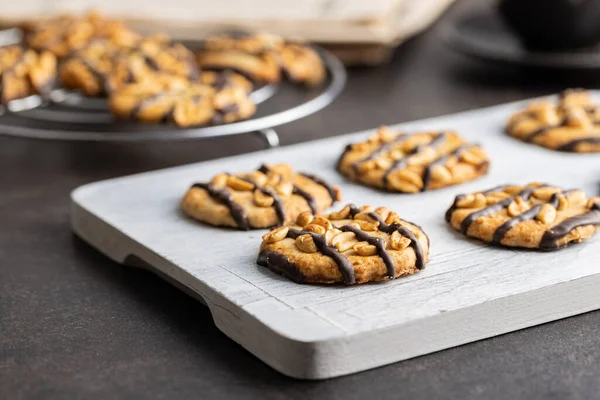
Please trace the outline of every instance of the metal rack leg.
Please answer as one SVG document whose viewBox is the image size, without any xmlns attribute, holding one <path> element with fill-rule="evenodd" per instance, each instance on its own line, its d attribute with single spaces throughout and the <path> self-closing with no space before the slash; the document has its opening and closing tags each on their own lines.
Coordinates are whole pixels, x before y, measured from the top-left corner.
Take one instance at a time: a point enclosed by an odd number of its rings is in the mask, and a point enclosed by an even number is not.
<svg viewBox="0 0 600 400">
<path fill-rule="evenodd" d="M 269 148 L 274 148 L 279 146 L 280 144 L 280 140 L 278 135 L 276 131 L 272 128 L 266 128 L 268 129 L 263 129 L 256 132 L 266 143 Z"/>
</svg>

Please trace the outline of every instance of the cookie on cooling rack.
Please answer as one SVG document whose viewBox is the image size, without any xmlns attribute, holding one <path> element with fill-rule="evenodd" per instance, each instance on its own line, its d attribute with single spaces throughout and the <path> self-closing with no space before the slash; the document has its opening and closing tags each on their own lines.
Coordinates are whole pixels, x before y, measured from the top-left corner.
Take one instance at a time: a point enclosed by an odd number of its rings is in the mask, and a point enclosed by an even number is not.
<svg viewBox="0 0 600 400">
<path fill-rule="evenodd" d="M 298 217 L 295 224 L 274 229 L 263 236 L 257 263 L 298 283 L 335 283 L 354 284 L 392 279 L 413 274 L 424 268 L 429 258 L 429 239 L 420 227 L 402 219 L 395 213 L 384 207 L 375 209 L 369 206 L 357 207 L 353 205 L 348 205 L 340 211 L 323 216 L 314 216 L 309 212 L 302 213 Z"/>
<path fill-rule="evenodd" d="M 56 58 L 51 52 L 43 52 L 39 53 L 33 50 L 28 50 L 16 45 L 11 46 L 0 47 L 0 104 L 6 104 L 11 101 L 38 94 L 45 95 L 52 89 L 56 79 Z"/>
<path fill-rule="evenodd" d="M 145 80 L 130 84 L 112 93 L 109 98 L 109 107 L 112 113 L 121 119 L 133 119 L 143 122 L 150 123 L 171 122 L 181 127 L 185 127 L 236 122 L 250 117 L 255 113 L 256 107 L 245 88 L 232 85 L 219 88 L 171 76 L 164 76 L 154 75 Z"/>
<path fill-rule="evenodd" d="M 321 212 L 340 199 L 340 193 L 338 188 L 313 175 L 296 172 L 287 164 L 263 165 L 257 171 L 232 175 L 220 174 L 214 177 L 210 182 L 194 184 L 187 192 L 182 201 L 182 207 L 185 213 L 195 219 L 211 225 L 237 228 L 243 230 L 255 228 L 266 228 L 286 224 L 295 220 L 300 213 L 307 211 L 314 213 Z"/>
<path fill-rule="evenodd" d="M 94 40 L 67 58 L 61 67 L 60 76 L 63 84 L 66 88 L 79 90 L 88 96 L 102 96 L 121 89 L 128 84 L 150 79 L 155 74 L 179 77 L 194 81 L 199 79 L 199 70 L 192 53 L 181 44 L 171 42 L 168 38 L 160 35 L 141 39 L 129 47 L 119 46 L 108 40 Z"/>
<path fill-rule="evenodd" d="M 570 89 L 560 94 L 557 102 L 544 100 L 533 102 L 524 110 L 518 112 L 511 117 L 506 128 L 508 134 L 520 140 L 542 146 L 552 150 L 582 153 L 600 152 L 600 105 L 593 103 L 590 93 L 582 89 Z"/>
<path fill-rule="evenodd" d="M 117 46 L 131 47 L 140 39 L 140 35 L 124 25 L 122 21 L 104 18 L 96 11 L 81 17 L 70 15 L 61 16 L 54 19 L 31 21 L 23 25 L 25 43 L 33 49 L 49 51 L 59 58 L 65 57 L 76 51 L 85 47 L 92 41 L 98 39 L 105 39 Z"/>
<path fill-rule="evenodd" d="M 282 70 L 291 81 L 314 86 L 322 84 L 326 77 L 326 70 L 320 57 L 310 46 L 300 43 L 285 42 L 280 36 L 264 33 L 244 35 L 222 35 L 209 38 L 204 42 L 203 49 L 199 52 L 197 60 L 201 67 L 207 69 L 232 69 L 240 72 L 254 81 L 269 83 L 280 82 Z"/>
<path fill-rule="evenodd" d="M 578 243 L 591 237 L 600 225 L 600 197 L 588 198 L 584 192 L 576 189 L 566 190 L 550 185 L 533 183 L 525 186 L 500 186 L 486 191 L 457 196 L 453 204 L 446 214 L 446 219 L 453 228 L 468 236 L 487 242 L 508 247 L 516 247 L 546 250 L 554 250 L 562 248 L 571 243 Z"/>
<path fill-rule="evenodd" d="M 455 132 L 425 132 L 408 135 L 403 133 L 394 134 L 384 125 L 367 141 L 348 145 L 338 161 L 337 170 L 350 179 L 369 186 L 394 192 L 413 193 L 445 187 L 470 181 L 485 174 L 489 166 L 489 157 L 480 145 L 469 143 Z"/>
</svg>

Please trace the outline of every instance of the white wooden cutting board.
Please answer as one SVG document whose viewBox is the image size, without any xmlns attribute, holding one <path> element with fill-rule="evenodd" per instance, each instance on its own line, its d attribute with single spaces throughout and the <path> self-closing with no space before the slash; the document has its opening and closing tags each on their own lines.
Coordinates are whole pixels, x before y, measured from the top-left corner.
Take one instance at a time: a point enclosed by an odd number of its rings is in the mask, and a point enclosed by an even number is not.
<svg viewBox="0 0 600 400">
<path fill-rule="evenodd" d="M 514 140 L 501 132 L 504 121 L 522 102 L 405 124 L 406 129 L 455 129 L 469 139 L 483 144 L 491 154 L 492 166 L 487 176 L 469 184 L 415 195 L 404 195 L 383 193 L 345 181 L 334 169 L 335 161 L 347 142 L 365 139 L 369 131 L 277 149 L 93 183 L 76 189 L 72 194 L 72 226 L 77 235 L 119 263 L 145 265 L 195 294 L 207 304 L 219 329 L 275 369 L 294 378 L 319 379 L 348 374 L 600 308 L 600 234 L 587 242 L 558 252 L 546 253 L 498 248 L 467 239 L 449 229 L 443 215 L 457 193 L 487 188 L 506 183 L 548 182 L 570 188 L 581 187 L 591 195 L 598 195 L 600 176 L 600 155 L 579 155 L 554 152 Z M 178 201 L 192 183 L 207 180 L 216 173 L 246 171 L 257 167 L 263 162 L 288 162 L 301 171 L 316 173 L 343 188 L 344 202 L 388 206 L 407 219 L 421 224 L 431 238 L 431 261 L 424 271 L 410 277 L 388 282 L 349 287 L 298 285 L 254 264 L 263 230 L 245 232 L 214 228 L 187 219 L 179 212 Z"/>
</svg>

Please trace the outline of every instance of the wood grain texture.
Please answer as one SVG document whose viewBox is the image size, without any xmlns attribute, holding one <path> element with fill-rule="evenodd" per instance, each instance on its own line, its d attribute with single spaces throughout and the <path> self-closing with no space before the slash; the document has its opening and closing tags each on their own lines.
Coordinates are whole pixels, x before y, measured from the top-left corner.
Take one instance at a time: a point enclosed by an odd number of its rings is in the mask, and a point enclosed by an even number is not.
<svg viewBox="0 0 600 400">
<path fill-rule="evenodd" d="M 600 308 L 600 297 L 595 294 L 598 281 L 598 238 L 556 253 L 546 253 L 500 249 L 465 239 L 446 226 L 443 215 L 457 193 L 488 188 L 502 183 L 549 182 L 566 187 L 580 187 L 592 195 L 597 191 L 600 172 L 600 158 L 596 155 L 581 155 L 553 152 L 512 139 L 501 131 L 506 118 L 524 103 L 520 102 L 487 109 L 409 123 L 397 127 L 411 131 L 421 129 L 455 129 L 468 139 L 482 143 L 489 151 L 492 162 L 490 173 L 484 178 L 462 186 L 414 195 L 399 195 L 379 192 L 345 181 L 333 168 L 337 156 L 347 142 L 364 138 L 369 132 L 364 132 L 283 148 L 105 181 L 84 186 L 73 192 L 72 225 L 76 234 L 121 264 L 132 254 L 200 295 L 210 308 L 219 329 L 280 372 L 297 378 L 320 379 L 356 372 L 533 325 Z M 256 265 L 255 260 L 262 231 L 241 232 L 208 227 L 185 218 L 178 210 L 179 199 L 193 181 L 202 181 L 221 171 L 245 171 L 265 162 L 290 162 L 298 170 L 316 173 L 343 188 L 344 202 L 389 206 L 405 218 L 421 224 L 432 240 L 431 261 L 425 270 L 413 276 L 389 282 L 351 287 L 297 285 Z"/>
</svg>

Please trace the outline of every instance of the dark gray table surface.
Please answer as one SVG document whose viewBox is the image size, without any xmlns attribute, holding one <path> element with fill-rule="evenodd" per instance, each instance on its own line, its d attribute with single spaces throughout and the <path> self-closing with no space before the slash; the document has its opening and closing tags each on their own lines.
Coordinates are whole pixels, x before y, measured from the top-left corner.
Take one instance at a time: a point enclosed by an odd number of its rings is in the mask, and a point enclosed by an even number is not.
<svg viewBox="0 0 600 400">
<path fill-rule="evenodd" d="M 68 228 L 69 192 L 79 185 L 98 180 L 260 149 L 262 143 L 254 137 L 181 143 L 141 144 L 106 144 L 53 142 L 0 137 L 0 399 L 87 398 L 133 399 L 150 398 L 334 399 L 391 398 L 591 399 L 600 397 L 600 312 L 594 312 L 345 377 L 319 382 L 296 381 L 278 374 L 217 330 L 206 308 L 149 272 L 116 265 L 75 237 Z M 481 64 L 453 53 L 439 41 L 439 25 L 401 47 L 390 65 L 350 70 L 348 87 L 338 101 L 318 114 L 279 128 L 284 145 L 374 127 L 380 124 L 414 120 L 555 92 L 569 86 L 594 86 L 595 79 L 578 74 L 534 73 Z M 442 23 L 470 4 L 462 3 L 443 17 Z"/>
</svg>

